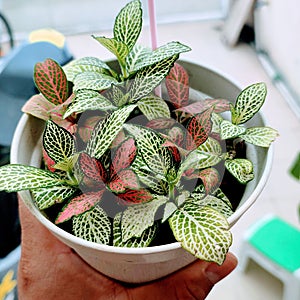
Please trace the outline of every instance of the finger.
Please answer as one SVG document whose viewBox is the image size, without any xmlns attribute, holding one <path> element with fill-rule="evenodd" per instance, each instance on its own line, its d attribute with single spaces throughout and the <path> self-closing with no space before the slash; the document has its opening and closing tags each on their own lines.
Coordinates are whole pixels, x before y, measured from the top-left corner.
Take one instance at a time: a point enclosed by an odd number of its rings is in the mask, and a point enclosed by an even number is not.
<svg viewBox="0 0 300 300">
<path fill-rule="evenodd" d="M 217 282 L 221 280 L 234 270 L 237 264 L 237 259 L 232 253 L 228 253 L 224 262 L 221 266 L 216 264 L 203 261 L 197 261 L 182 269 L 167 278 L 155 282 L 142 287 L 138 287 L 133 291 L 134 295 L 133 299 L 142 299 L 146 300 L 151 299 L 155 299 L 159 300 L 168 298 L 168 300 L 185 299 L 194 299 L 201 300 L 206 298 L 210 291 Z"/>
</svg>

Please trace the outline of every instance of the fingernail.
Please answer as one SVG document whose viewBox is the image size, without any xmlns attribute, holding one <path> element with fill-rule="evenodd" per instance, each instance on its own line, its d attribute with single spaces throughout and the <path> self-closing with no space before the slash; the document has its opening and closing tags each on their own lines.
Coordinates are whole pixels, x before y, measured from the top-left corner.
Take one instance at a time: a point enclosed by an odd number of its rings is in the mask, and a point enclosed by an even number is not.
<svg viewBox="0 0 300 300">
<path fill-rule="evenodd" d="M 205 273 L 207 277 L 211 283 L 215 284 L 221 280 L 222 279 L 222 275 L 220 273 L 220 266 L 214 263 L 211 263 L 207 268 L 205 272 Z"/>
</svg>

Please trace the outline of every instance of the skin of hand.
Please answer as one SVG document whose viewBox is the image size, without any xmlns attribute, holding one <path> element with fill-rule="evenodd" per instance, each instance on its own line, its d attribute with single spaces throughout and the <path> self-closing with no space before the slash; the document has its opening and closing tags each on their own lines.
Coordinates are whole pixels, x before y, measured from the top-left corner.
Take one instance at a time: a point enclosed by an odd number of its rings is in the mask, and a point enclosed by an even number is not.
<svg viewBox="0 0 300 300">
<path fill-rule="evenodd" d="M 201 300 L 205 298 L 216 283 L 228 275 L 237 266 L 237 258 L 232 254 L 228 252 L 225 262 L 220 266 L 216 264 L 199 260 L 180 270 L 160 280 L 140 285 L 131 285 L 120 283 L 101 274 L 87 264 L 70 248 L 62 243 L 47 230 L 29 211 L 22 201 L 19 201 L 19 208 L 22 231 L 22 250 L 18 273 L 18 296 L 20 300 L 61 300 L 94 300 L 158 300 L 162 299 L 175 300 Z"/>
</svg>

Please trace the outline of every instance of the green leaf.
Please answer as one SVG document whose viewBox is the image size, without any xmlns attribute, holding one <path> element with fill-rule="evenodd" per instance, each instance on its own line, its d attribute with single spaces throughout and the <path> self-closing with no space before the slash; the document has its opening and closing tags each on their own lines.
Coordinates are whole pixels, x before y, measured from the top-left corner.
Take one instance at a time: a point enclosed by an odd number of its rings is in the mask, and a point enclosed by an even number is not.
<svg viewBox="0 0 300 300">
<path fill-rule="evenodd" d="M 83 57 L 72 61 L 63 67 L 63 69 L 66 75 L 68 80 L 73 82 L 76 76 L 81 73 L 86 72 L 94 72 L 107 74 L 107 75 L 113 72 L 107 64 L 98 58 L 96 57 Z"/>
<path fill-rule="evenodd" d="M 149 121 L 160 118 L 170 118 L 170 111 L 168 106 L 166 102 L 162 99 L 161 98 L 154 95 L 150 95 L 148 96 L 143 98 L 139 100 L 137 104 L 139 108 Z"/>
<path fill-rule="evenodd" d="M 88 241 L 107 245 L 109 244 L 111 233 L 111 223 L 108 216 L 105 212 L 101 207 L 96 206 L 91 210 L 86 212 L 73 218 L 73 229 L 74 235 Z"/>
<path fill-rule="evenodd" d="M 244 123 L 251 119 L 260 109 L 264 102 L 266 97 L 267 91 L 266 85 L 263 83 L 257 83 L 249 86 L 242 91 L 238 97 L 236 101 L 235 106 L 231 108 L 232 114 L 232 123 L 236 125 Z"/>
<path fill-rule="evenodd" d="M 269 147 L 270 145 L 275 139 L 278 135 L 278 133 L 275 129 L 268 127 L 254 127 L 247 129 L 245 133 L 239 136 L 243 139 L 247 142 L 261 147 Z"/>
<path fill-rule="evenodd" d="M 230 159 L 225 160 L 225 166 L 226 168 L 240 183 L 245 184 L 250 181 L 254 178 L 252 162 L 246 159 L 242 159 L 238 158 L 239 159 L 228 160 Z"/>
<path fill-rule="evenodd" d="M 32 191 L 32 194 L 35 202 L 40 210 L 43 210 L 48 208 L 54 205 L 55 204 L 64 202 L 64 201 L 69 199 L 78 191 L 77 188 L 71 187 L 72 186 L 61 185 L 63 186 L 58 186 L 36 189 Z"/>
<path fill-rule="evenodd" d="M 221 265 L 224 261 L 227 253 L 232 242 L 232 236 L 229 230 L 229 226 L 226 218 L 221 214 L 212 208 L 199 206 L 191 203 L 186 203 L 183 207 L 178 209 L 169 220 L 170 226 L 177 241 L 181 243 L 182 247 L 196 257 L 202 260 L 215 262 Z"/>
<path fill-rule="evenodd" d="M 99 37 L 93 36 L 96 40 L 100 43 L 112 53 L 114 54 L 121 65 L 124 66 L 125 64 L 125 60 L 129 52 L 128 46 L 123 42 L 121 41 L 119 41 L 114 38 Z"/>
<path fill-rule="evenodd" d="M 227 120 L 223 120 L 220 125 L 220 133 L 221 139 L 225 140 L 228 139 L 237 137 L 246 132 L 246 128 L 241 126 L 232 124 L 231 122 Z"/>
<path fill-rule="evenodd" d="M 120 247 L 127 247 L 134 248 L 147 247 L 152 241 L 157 233 L 158 227 L 157 223 L 155 223 L 151 226 L 146 229 L 139 238 L 133 237 L 125 242 L 124 243 L 122 239 L 121 220 L 121 213 L 118 213 L 115 217 L 113 223 L 113 246 Z"/>
<path fill-rule="evenodd" d="M 175 55 L 177 57 L 180 53 L 187 52 L 191 50 L 191 48 L 179 42 L 172 41 L 154 50 L 149 52 L 145 50 L 141 52 L 134 66 L 134 70 L 132 71 L 137 71 L 145 67 L 162 62 L 171 58 Z"/>
<path fill-rule="evenodd" d="M 66 76 L 63 71 L 60 65 L 52 59 L 48 58 L 44 62 L 40 62 L 35 65 L 34 72 L 34 80 L 36 85 L 38 89 L 43 95 L 47 100 L 56 105 L 62 104 L 68 97 L 68 86 Z"/>
<path fill-rule="evenodd" d="M 65 118 L 69 117 L 72 113 L 76 113 L 77 114 L 83 112 L 87 110 L 99 110 L 101 111 L 114 110 L 117 108 L 110 101 L 98 92 L 91 90 L 83 89 L 77 91 L 74 99 L 70 106 L 67 109 L 63 117 L 64 118 Z"/>
<path fill-rule="evenodd" d="M 55 123 L 52 120 L 47 121 L 45 130 L 43 136 L 43 145 L 45 150 L 51 159 L 58 163 L 66 160 L 70 157 L 73 156 L 76 150 L 75 148 L 75 144 L 73 136 L 65 129 L 59 126 Z"/>
<path fill-rule="evenodd" d="M 170 69 L 178 58 L 178 54 L 173 56 L 165 59 L 149 66 L 144 67 L 137 72 L 132 84 L 130 88 L 130 100 L 132 104 L 147 95 L 154 90 L 155 86 L 156 88 L 166 76 L 169 72 Z"/>
<path fill-rule="evenodd" d="M 152 130 L 147 128 L 130 124 L 125 124 L 124 128 L 135 138 L 138 150 L 143 159 L 151 171 L 159 174 L 163 176 L 167 174 L 173 163 L 172 155 L 168 148 L 163 146 L 164 140 L 159 134 Z"/>
<path fill-rule="evenodd" d="M 135 0 L 130 2 L 120 11 L 115 20 L 114 27 L 113 32 L 114 30 L 114 38 L 118 41 L 124 43 L 128 48 L 129 52 L 131 51 L 137 40 L 141 31 L 142 27 L 142 14 L 141 3 L 139 0 Z"/>
<path fill-rule="evenodd" d="M 77 91 L 81 89 L 88 89 L 98 91 L 104 90 L 108 88 L 113 84 L 117 84 L 118 82 L 116 79 L 110 76 L 96 72 L 92 72 L 91 71 L 87 72 L 84 72 L 77 75 L 74 80 L 74 91 Z"/>
<path fill-rule="evenodd" d="M 88 141 L 87 146 L 86 152 L 91 156 L 96 158 L 100 158 L 109 147 L 122 128 L 124 123 L 136 106 L 134 105 L 128 105 L 111 113 L 104 121 L 98 123 L 92 133 L 91 139 Z"/>
<path fill-rule="evenodd" d="M 298 154 L 292 165 L 290 169 L 290 173 L 295 179 L 299 180 L 300 178 L 300 153 L 298 153 Z"/>
<path fill-rule="evenodd" d="M 134 237 L 140 237 L 147 228 L 153 226 L 155 219 L 155 215 L 159 207 L 168 201 L 168 198 L 162 196 L 149 202 L 129 206 L 123 213 L 122 218 L 122 223 L 121 227 L 122 231 L 122 241 L 125 242 Z"/>
<path fill-rule="evenodd" d="M 11 164 L 0 167 L 0 190 L 8 192 L 15 192 L 23 190 L 32 190 L 38 188 L 49 188 L 55 186 L 60 186 L 64 184 L 64 180 L 57 175 L 49 171 L 30 166 L 27 166 L 15 164 Z"/>
</svg>

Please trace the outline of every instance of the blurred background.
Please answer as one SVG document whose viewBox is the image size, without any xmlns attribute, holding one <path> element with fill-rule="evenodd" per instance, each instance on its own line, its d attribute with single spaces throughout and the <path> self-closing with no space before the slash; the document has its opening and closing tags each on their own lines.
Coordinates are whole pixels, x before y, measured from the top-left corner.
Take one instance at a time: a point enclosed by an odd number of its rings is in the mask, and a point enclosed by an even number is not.
<svg viewBox="0 0 300 300">
<path fill-rule="evenodd" d="M 298 229 L 300 228 L 298 213 L 300 183 L 290 175 L 290 169 L 300 149 L 300 40 L 297 31 L 300 26 L 300 4 L 298 0 L 275 1 L 257 0 L 156 0 L 156 7 L 158 30 L 158 45 L 173 40 L 178 40 L 192 47 L 191 53 L 184 54 L 183 58 L 212 68 L 229 77 L 241 87 L 260 81 L 266 82 L 268 89 L 268 95 L 263 111 L 267 124 L 279 131 L 280 136 L 275 143 L 273 165 L 271 174 L 264 190 L 256 202 L 240 221 L 232 229 L 234 242 L 231 249 L 240 259 L 243 255 L 241 246 L 248 228 L 270 213 L 278 216 Z M 27 41 L 30 32 L 39 29 L 49 28 L 57 30 L 66 37 L 66 46 L 70 57 L 97 56 L 108 60 L 111 55 L 91 38 L 91 34 L 111 36 L 114 19 L 120 8 L 126 4 L 128 0 L 88 0 L 84 1 L 74 0 L 0 0 L 0 10 L 9 24 L 9 30 L 2 19 L 0 27 L 0 39 L 3 63 L 9 57 L 15 48 Z M 282 300 L 284 285 L 281 280 L 253 261 L 245 272 L 238 269 L 214 288 L 208 299 L 237 300 Z M 10 200 L 6 194 L 1 197 L 14 204 L 9 208 L 0 206 L 0 212 L 6 215 L 7 219 L 0 217 L 0 248 L 5 249 L 0 262 L 0 285 L 1 274 L 6 275 L 7 271 L 15 268 L 19 254 L 19 228 L 16 212 L 16 199 Z M 141 36 L 141 43 L 150 44 L 148 22 L 147 1 L 143 0 L 144 20 L 144 30 Z M 9 142 L 1 146 L 2 164 L 6 163 L 9 155 Z M 0 109 L 6 105 L 8 97 L 1 97 L 1 73 L 4 67 L 0 59 Z M 17 249 L 10 258 L 10 267 L 3 266 L 9 252 Z M 10 218 L 6 212 L 11 209 Z M 0 132 L 4 128 L 0 122 Z"/>
</svg>

